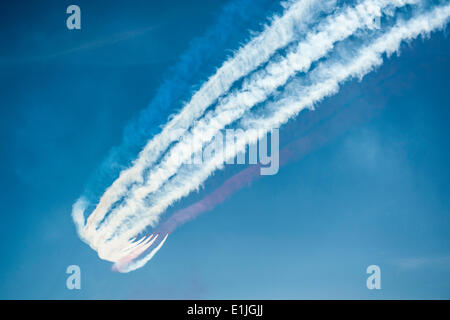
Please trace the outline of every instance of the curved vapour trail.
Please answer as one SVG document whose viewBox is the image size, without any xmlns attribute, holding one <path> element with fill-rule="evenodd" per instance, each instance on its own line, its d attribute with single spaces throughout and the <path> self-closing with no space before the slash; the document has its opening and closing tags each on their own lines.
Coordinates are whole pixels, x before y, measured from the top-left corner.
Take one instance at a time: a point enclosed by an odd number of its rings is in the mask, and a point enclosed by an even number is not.
<svg viewBox="0 0 450 320">
<path fill-rule="evenodd" d="M 150 141 L 130 168 L 121 172 L 119 177 L 106 191 L 100 199 L 99 203 L 87 221 L 86 229 L 83 233 L 79 232 L 82 237 L 89 230 L 90 226 L 95 227 L 105 216 L 109 208 L 125 194 L 130 186 L 136 183 L 142 183 L 142 172 L 155 161 L 168 144 L 177 138 L 174 134 L 186 129 L 199 113 L 206 108 L 221 95 L 238 79 L 263 63 L 277 50 L 284 47 L 302 35 L 302 31 L 320 14 L 330 7 L 335 1 L 304 0 L 306 1 L 287 2 L 285 11 L 283 15 L 272 18 L 272 24 L 243 47 L 216 72 L 199 90 L 181 112 L 168 123 L 163 131 Z M 78 215 L 74 215 L 79 231 L 84 227 L 84 219 Z M 89 205 L 83 197 L 76 208 L 82 204 L 84 208 Z"/>
<path fill-rule="evenodd" d="M 308 35 L 305 40 L 298 43 L 293 49 L 288 52 L 283 60 L 269 62 L 265 68 L 251 75 L 238 90 L 229 93 L 224 101 L 218 103 L 214 110 L 205 115 L 202 119 L 198 121 L 188 134 L 184 135 L 183 140 L 171 149 L 160 163 L 151 168 L 147 176 L 145 185 L 133 187 L 127 194 L 127 199 L 119 208 L 111 212 L 99 229 L 102 234 L 112 233 L 123 221 L 135 213 L 135 208 L 132 213 L 128 208 L 130 203 L 138 204 L 143 207 L 145 197 L 155 191 L 179 170 L 182 164 L 186 162 L 194 152 L 198 151 L 206 143 L 212 140 L 215 134 L 229 124 L 242 117 L 245 112 L 260 103 L 265 101 L 276 89 L 286 84 L 289 79 L 297 73 L 307 71 L 313 62 L 325 56 L 333 48 L 334 44 L 345 39 L 361 28 L 375 28 L 375 18 L 379 18 L 384 10 L 392 10 L 392 6 L 403 6 L 408 3 L 412 4 L 419 2 L 415 0 L 402 1 L 377 0 L 373 1 L 365 1 L 353 8 L 351 7 L 330 17 L 323 23 L 319 25 L 319 30 Z M 155 221 L 158 217 L 154 215 Z"/>
<path fill-rule="evenodd" d="M 199 146 L 211 139 L 217 131 L 229 123 L 239 118 L 249 108 L 266 99 L 277 88 L 285 84 L 287 80 L 297 72 L 307 71 L 311 63 L 327 54 L 336 42 L 346 38 L 360 28 L 373 28 L 375 18 L 381 16 L 381 10 L 392 10 L 392 6 L 402 6 L 408 3 L 414 3 L 418 1 L 392 1 L 364 1 L 354 8 L 350 7 L 328 18 L 320 24 L 317 31 L 309 33 L 307 37 L 288 52 L 285 59 L 271 62 L 263 70 L 252 75 L 238 92 L 229 94 L 224 103 L 219 103 L 215 110 L 207 115 L 195 125 L 190 134 L 184 136 L 182 141 L 170 150 L 164 160 L 152 169 L 146 180 L 150 182 L 143 186 L 138 186 L 126 191 L 126 202 L 122 204 L 108 216 L 100 228 L 101 232 L 96 233 L 100 236 L 105 237 L 115 230 L 123 221 L 135 213 L 137 205 L 144 210 L 143 198 L 160 187 L 163 183 L 177 171 L 182 163 L 196 150 L 192 150 L 193 141 L 200 141 Z M 133 203 L 133 210 L 129 213 L 130 203 Z M 148 223 L 155 222 L 158 217 L 155 213 L 154 220 Z M 100 209 L 105 209 L 101 202 Z M 103 243 L 104 238 L 98 240 Z M 92 214 L 97 216 L 97 211 Z M 95 238 L 93 242 L 99 241 Z M 213 125 L 214 123 L 222 126 Z"/>
<path fill-rule="evenodd" d="M 251 117 L 248 121 L 248 128 L 266 128 L 266 130 L 285 122 L 304 108 L 312 106 L 316 102 L 329 95 L 336 93 L 339 88 L 339 84 L 351 77 L 362 77 L 376 67 L 382 64 L 382 53 L 390 54 L 396 51 L 403 40 L 412 39 L 422 33 L 427 33 L 436 28 L 442 26 L 443 21 L 447 21 L 450 14 L 450 6 L 439 8 L 405 23 L 400 23 L 387 33 L 368 46 L 362 48 L 359 53 L 351 58 L 351 62 L 345 64 L 337 63 L 333 66 L 324 65 L 324 73 L 329 73 L 331 77 L 321 79 L 318 84 L 313 85 L 303 91 L 298 91 L 294 94 L 288 96 L 274 108 L 278 110 L 268 117 L 264 117 L 257 119 Z M 181 187 L 178 182 L 166 189 L 161 191 L 158 206 L 153 206 L 149 211 L 165 210 L 174 198 L 178 199 L 187 194 L 196 187 L 221 165 L 222 161 L 220 154 L 208 163 L 204 163 L 197 172 L 193 172 L 191 176 L 181 175 L 185 181 L 190 181 Z M 247 140 L 250 135 L 250 142 L 255 142 L 262 137 L 261 130 L 248 129 Z M 134 221 L 135 229 L 130 232 L 136 232 L 137 228 L 148 223 L 145 216 L 141 216 L 141 220 Z M 242 149 L 248 141 L 237 141 Z M 137 265 L 130 265 L 128 271 L 140 265 L 138 260 Z M 436 18 L 432 22 L 431 17 Z"/>
<path fill-rule="evenodd" d="M 173 203 L 196 189 L 216 170 L 222 167 L 224 158 L 234 156 L 248 144 L 257 142 L 266 132 L 283 124 L 306 108 L 313 108 L 316 103 L 337 92 L 341 84 L 353 78 L 360 78 L 383 63 L 383 54 L 389 55 L 398 50 L 401 43 L 445 26 L 450 16 L 450 5 L 425 5 L 428 1 L 361 1 L 361 11 L 347 15 L 352 9 L 341 8 L 333 18 L 327 18 L 292 47 L 291 43 L 294 38 L 265 56 L 268 63 L 262 66 L 260 62 L 249 69 L 240 69 L 231 73 L 235 78 L 225 87 L 219 77 L 211 77 L 207 82 L 211 88 L 219 88 L 212 99 L 199 101 L 193 99 L 195 107 L 186 107 L 173 119 L 180 122 L 171 122 L 163 129 L 162 133 L 149 142 L 148 147 L 153 141 L 166 142 L 157 144 L 156 157 L 143 157 L 142 162 L 136 161 L 120 181 L 108 190 L 90 217 L 85 226 L 83 216 L 87 203 L 81 198 L 74 206 L 73 215 L 81 237 L 96 250 L 101 258 L 114 262 L 117 270 L 127 272 L 140 267 L 153 257 L 167 238 L 167 234 L 154 234 L 135 240 L 148 226 L 155 226 L 161 214 Z M 197 136 L 207 136 L 230 123 L 246 132 L 246 136 L 236 141 L 237 149 L 221 151 L 200 166 L 165 166 L 166 160 L 181 153 L 171 151 L 179 148 L 184 153 L 190 154 L 181 142 L 174 143 L 180 137 L 196 140 Z M 395 8 L 415 2 L 422 4 L 419 9 L 410 11 L 411 19 L 398 21 L 379 30 L 371 31 L 373 19 L 385 13 L 395 14 Z M 245 104 L 240 98 L 226 107 L 221 107 L 223 102 L 233 101 L 233 97 L 244 97 L 253 84 L 260 98 Z M 331 32 L 323 33 L 322 42 L 310 41 L 333 20 Z M 350 24 L 339 30 L 341 24 L 362 12 L 364 13 L 355 19 L 358 25 Z M 241 78 L 245 78 L 241 89 L 232 88 L 233 83 Z M 251 108 L 262 101 L 262 112 L 251 112 Z M 134 192 L 150 198 L 149 202 L 134 198 Z M 288 57 L 295 51 L 295 47 L 300 48 L 298 57 L 292 61 Z M 344 39 L 351 35 L 359 39 L 360 43 Z M 322 57 L 321 61 L 309 71 L 311 63 Z M 277 82 L 285 73 L 291 74 L 288 79 Z M 218 119 L 226 122 L 218 126 L 211 121 Z M 335 42 L 340 42 L 342 46 L 339 50 L 333 48 Z M 280 67 L 285 67 L 277 77 L 272 77 Z M 297 2 L 288 7 L 286 13 L 301 2 Z M 285 52 L 273 53 L 287 46 Z M 367 31 L 358 35 L 359 28 Z M 180 128 L 174 137 L 171 132 Z M 216 108 L 204 114 L 209 107 Z M 281 92 L 273 92 L 281 86 Z M 272 29 L 272 24 L 263 33 Z M 389 12 L 382 12 L 386 6 Z M 236 56 L 225 63 L 231 63 Z M 146 180 L 144 174 L 150 175 Z M 143 185 L 135 187 L 135 183 Z M 327 44 L 320 48 L 321 43 Z M 339 19 L 342 15 L 345 21 Z"/>
<path fill-rule="evenodd" d="M 96 208 L 87 221 L 87 228 L 96 226 L 105 216 L 110 208 L 127 193 L 130 185 L 137 183 L 141 185 L 144 181 L 142 175 L 146 168 L 153 164 L 172 142 L 176 141 L 205 110 L 217 99 L 228 91 L 233 83 L 250 72 L 269 59 L 276 51 L 292 42 L 301 34 L 297 29 L 306 28 L 306 24 L 313 16 L 323 11 L 316 0 L 307 0 L 288 4 L 286 11 L 282 16 L 273 18 L 272 24 L 238 51 L 235 55 L 223 64 L 212 77 L 207 80 L 180 112 L 167 123 L 162 132 L 149 141 L 131 167 L 121 172 L 120 175 L 102 196 Z"/>
<path fill-rule="evenodd" d="M 200 175 L 193 171 L 189 168 L 191 174 L 187 176 L 183 174 L 179 174 L 182 178 L 180 184 L 185 180 L 193 182 L 184 185 L 184 190 L 191 188 L 188 192 L 193 188 L 197 187 L 199 183 L 195 180 L 203 181 L 205 179 L 205 175 L 207 175 L 215 169 L 223 162 L 220 155 L 216 157 L 215 165 L 212 162 L 201 165 Z M 169 190 L 165 187 L 163 194 L 159 199 L 159 209 L 155 206 L 149 210 L 146 211 L 148 212 L 140 217 L 148 217 L 152 213 L 155 215 L 162 211 L 166 209 L 167 201 L 170 203 L 173 200 L 166 200 L 166 203 L 160 199 L 169 199 L 169 198 L 173 192 L 169 192 Z M 333 74 L 333 72 L 330 72 L 330 66 L 325 64 L 325 67 L 320 68 L 321 72 L 315 72 L 321 74 Z M 256 125 L 253 125 L 253 127 L 258 128 L 263 128 L 267 125 L 261 123 Z M 178 187 L 175 187 L 179 193 L 182 190 Z M 335 72 L 339 72 L 339 68 L 335 68 Z M 244 145 L 245 141 L 241 141 L 241 146 Z M 210 169 L 209 166 L 215 166 L 214 169 Z M 134 203 L 134 206 L 142 204 L 140 203 Z M 319 86 L 323 86 L 320 80 L 319 82 Z M 193 184 L 196 187 L 188 187 Z M 151 221 L 147 219 L 147 223 L 151 223 Z M 182 195 L 177 195 L 176 198 L 180 197 Z M 318 77 L 323 79 L 323 75 Z M 177 185 L 177 183 L 172 183 L 172 185 Z M 243 129 L 248 129 L 247 127 Z"/>
</svg>

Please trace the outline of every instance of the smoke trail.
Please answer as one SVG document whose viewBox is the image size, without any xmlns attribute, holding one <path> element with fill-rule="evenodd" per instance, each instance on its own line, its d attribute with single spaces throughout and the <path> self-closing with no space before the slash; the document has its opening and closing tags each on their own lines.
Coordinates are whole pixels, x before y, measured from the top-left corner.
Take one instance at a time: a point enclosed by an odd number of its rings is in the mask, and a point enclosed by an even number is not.
<svg viewBox="0 0 450 320">
<path fill-rule="evenodd" d="M 389 55 L 398 50 L 402 41 L 415 38 L 421 34 L 427 34 L 435 29 L 443 27 L 447 22 L 450 16 L 450 5 L 436 8 L 427 14 L 416 17 L 405 23 L 398 23 L 392 30 L 380 37 L 372 44 L 362 49 L 357 57 L 353 57 L 352 62 L 344 65 L 336 64 L 329 73 L 336 76 L 328 79 L 323 79 L 321 84 L 313 86 L 307 90 L 311 96 L 305 98 L 302 94 L 295 96 L 290 96 L 277 110 L 272 116 L 261 119 L 248 119 L 249 127 L 265 128 L 270 129 L 268 125 L 281 124 L 287 121 L 290 117 L 294 116 L 302 109 L 308 106 L 313 106 L 315 102 L 319 101 L 328 95 L 336 93 L 340 83 L 351 77 L 357 77 L 361 78 L 376 67 L 382 64 L 382 54 L 386 53 Z M 173 187 L 172 191 L 166 190 L 162 190 L 161 207 L 156 210 L 166 209 L 169 201 L 167 197 L 179 198 L 190 192 L 188 190 L 197 187 L 193 185 L 187 186 L 186 184 L 183 188 Z M 182 177 L 193 184 L 198 183 L 207 178 L 207 176 L 219 166 L 218 162 L 211 161 L 211 163 L 203 166 L 201 171 L 195 173 L 196 177 Z M 143 217 L 142 220 L 133 222 L 137 229 L 130 231 L 133 233 L 148 222 Z M 253 142 L 257 141 L 261 136 L 258 136 L 258 131 L 249 129 L 254 136 Z M 123 269 L 124 272 L 130 271 L 134 268 L 132 263 L 128 268 Z M 242 141 L 240 145 L 242 149 L 246 142 Z"/>
<path fill-rule="evenodd" d="M 132 175 L 120 191 L 116 200 L 107 199 L 110 203 L 99 202 L 97 216 L 93 213 L 84 228 L 82 217 L 84 206 L 81 200 L 74 207 L 73 214 L 81 235 L 99 254 L 101 258 L 116 262 L 116 266 L 120 271 L 127 272 L 143 265 L 159 250 L 167 236 L 148 254 L 140 260 L 135 261 L 138 255 L 143 253 L 155 243 L 157 237 L 147 238 L 136 241 L 132 238 L 156 221 L 159 215 L 175 201 L 187 195 L 198 187 L 216 170 L 222 166 L 224 158 L 234 156 L 249 143 L 255 143 L 268 131 L 283 124 L 306 108 L 312 108 L 316 103 L 337 92 L 341 84 L 355 77 L 360 78 L 383 63 L 383 54 L 389 55 L 398 50 L 401 43 L 445 26 L 450 15 L 450 4 L 435 7 L 427 13 L 414 14 L 409 20 L 398 22 L 386 32 L 373 39 L 369 37 L 353 54 L 354 47 L 319 63 L 317 67 L 300 79 L 293 79 L 288 81 L 281 94 L 275 94 L 275 102 L 267 101 L 262 107 L 263 113 L 242 112 L 227 123 L 240 119 L 236 126 L 246 131 L 247 135 L 236 142 L 237 149 L 221 151 L 201 166 L 176 168 L 170 180 L 163 176 L 165 170 L 161 171 L 162 186 L 151 189 L 151 201 L 148 205 L 141 201 L 123 201 L 126 215 L 119 214 L 111 215 L 120 221 L 117 228 L 95 229 L 111 207 L 114 212 L 114 204 L 123 196 L 127 197 L 129 193 L 128 184 L 135 181 Z M 208 120 L 203 126 L 196 124 L 190 132 L 208 135 L 210 130 L 216 130 L 214 126 L 210 129 Z M 226 113 L 229 109 L 220 110 L 218 107 L 215 112 L 209 113 L 201 120 L 219 117 L 229 118 Z M 184 118 L 180 116 L 183 132 L 187 130 L 191 124 L 183 121 L 198 118 L 194 108 L 193 115 L 188 115 Z M 142 164 L 138 171 L 141 174 L 158 160 L 156 156 L 151 162 Z M 147 183 L 140 174 L 139 183 Z M 267 98 L 267 93 L 263 92 L 262 102 Z M 366 3 L 381 3 L 381 1 L 366 1 Z M 287 80 L 274 87 L 284 86 Z M 213 103 L 217 98 L 206 101 Z M 239 78 L 245 76 L 250 71 L 239 76 Z M 166 149 L 172 143 L 169 139 Z M 250 75 L 248 84 L 253 80 Z M 284 56 L 280 61 L 287 61 Z M 273 65 L 271 60 L 267 66 Z M 176 129 L 178 126 L 168 128 Z M 368 13 L 377 11 L 365 11 Z M 371 18 L 370 13 L 366 17 Z"/>
<path fill-rule="evenodd" d="M 142 212 L 140 218 L 145 217 L 146 225 L 153 223 L 158 214 L 165 210 L 173 201 L 182 197 L 198 187 L 212 172 L 221 167 L 224 158 L 224 154 L 222 151 L 207 163 L 203 163 L 196 171 L 188 168 L 186 173 L 179 173 L 172 180 L 168 187 L 164 187 L 157 192 L 155 197 L 157 201 L 151 208 L 145 207 L 145 203 L 141 201 L 133 201 L 133 198 L 127 200 L 127 206 L 123 206 L 119 210 L 125 211 L 130 209 L 134 212 Z M 310 106 L 318 99 L 322 99 L 337 89 L 337 84 L 353 74 L 345 72 L 356 65 L 354 64 L 344 66 L 334 61 L 323 64 L 312 73 L 312 77 L 317 78 L 317 84 L 302 90 L 295 89 L 289 90 L 300 86 L 296 81 L 287 86 L 286 97 L 282 98 L 277 102 L 267 109 L 276 108 L 283 111 L 288 107 L 297 102 L 301 107 L 298 111 Z M 247 136 L 236 142 L 237 146 L 234 154 L 230 151 L 225 154 L 234 156 L 237 150 L 242 150 L 247 143 L 254 143 L 270 128 L 278 127 L 284 122 L 290 117 L 282 121 L 277 119 L 262 119 L 255 123 L 247 123 L 253 119 L 243 119 L 244 123 L 242 127 L 237 127 L 247 132 Z M 198 136 L 206 135 L 209 140 L 212 136 L 209 135 L 210 126 L 205 125 Z M 125 223 L 118 228 L 118 234 L 129 228 Z M 153 182 L 161 177 L 156 175 L 152 180 Z M 189 152 L 189 149 L 184 149 L 183 153 Z M 121 218 L 122 211 L 116 215 Z M 361 59 L 365 59 L 367 55 L 363 55 Z M 166 174 L 161 169 L 160 174 Z M 148 189 L 142 194 L 147 194 Z M 281 114 L 275 112 L 275 116 Z M 362 62 L 356 60 L 357 64 Z M 318 92 L 316 90 L 320 90 L 324 93 Z M 262 129 L 264 130 L 257 130 L 253 128 Z M 131 215 L 123 217 L 125 218 L 130 217 Z M 132 228 L 133 232 L 137 230 Z M 163 168 L 167 171 L 167 167 Z M 183 187 L 179 187 L 182 183 Z M 318 98 L 315 97 L 319 94 Z"/>
<path fill-rule="evenodd" d="M 194 120 L 202 115 L 205 109 L 209 106 L 218 98 L 229 90 L 233 83 L 250 72 L 269 59 L 275 51 L 286 46 L 302 33 L 297 31 L 305 28 L 315 16 L 323 10 L 316 0 L 305 0 L 289 4 L 284 14 L 280 17 L 274 17 L 271 25 L 265 29 L 262 33 L 254 38 L 237 52 L 234 57 L 225 62 L 217 71 L 193 96 L 189 103 L 167 123 L 162 132 L 149 141 L 134 162 L 132 167 L 121 172 L 119 178 L 105 191 L 96 208 L 87 221 L 86 228 L 91 229 L 103 219 L 110 207 L 120 200 L 123 195 L 127 193 L 130 184 L 143 183 L 142 173 L 159 158 L 171 143 L 180 138 L 183 133 L 188 129 Z M 325 4 L 330 5 L 327 0 Z"/>
<path fill-rule="evenodd" d="M 137 211 L 145 209 L 144 198 L 157 189 L 179 170 L 182 164 L 201 148 L 203 144 L 211 140 L 218 131 L 239 118 L 249 109 L 264 101 L 278 88 L 284 85 L 293 76 L 299 72 L 306 72 L 314 61 L 326 55 L 333 47 L 336 42 L 343 40 L 362 27 L 372 28 L 376 26 L 375 19 L 380 17 L 385 10 L 391 11 L 393 7 L 417 3 L 413 0 L 407 1 L 367 0 L 353 8 L 348 8 L 329 18 L 319 25 L 317 32 L 309 33 L 305 40 L 299 43 L 280 61 L 271 61 L 265 68 L 254 74 L 244 82 L 242 88 L 230 94 L 201 120 L 197 122 L 188 134 L 175 146 L 168 152 L 163 161 L 150 170 L 146 179 L 146 184 L 132 188 L 126 195 L 126 200 L 116 210 L 112 211 L 101 226 L 99 232 L 104 235 L 112 232 L 125 220 L 135 215 Z M 149 222 L 153 226 L 158 220 L 158 215 L 154 214 L 154 220 Z M 129 211 L 130 203 L 133 210 Z"/>
</svg>

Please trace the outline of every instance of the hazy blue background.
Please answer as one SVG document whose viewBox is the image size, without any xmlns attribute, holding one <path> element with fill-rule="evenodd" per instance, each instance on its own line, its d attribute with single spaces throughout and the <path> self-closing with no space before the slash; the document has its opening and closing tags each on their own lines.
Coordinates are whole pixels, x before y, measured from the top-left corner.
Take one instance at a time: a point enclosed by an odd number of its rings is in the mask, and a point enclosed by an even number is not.
<svg viewBox="0 0 450 320">
<path fill-rule="evenodd" d="M 76 1 L 82 12 L 82 31 L 68 31 L 65 25 L 67 7 L 73 1 L 9 1 L 0 3 L 0 178 L 0 254 L 0 299 L 62 298 L 67 299 L 262 298 L 266 299 L 321 298 L 450 298 L 450 129 L 450 96 L 449 92 L 450 40 L 442 32 L 425 41 L 419 40 L 404 46 L 400 57 L 394 57 L 360 83 L 350 83 L 336 96 L 321 104 L 319 108 L 353 108 L 362 114 L 376 107 L 377 112 L 354 124 L 343 134 L 331 138 L 329 143 L 295 162 L 281 168 L 277 175 L 262 177 L 213 210 L 177 230 L 151 262 L 142 269 L 126 274 L 112 272 L 110 263 L 100 260 L 94 251 L 78 239 L 70 215 L 72 204 L 83 191 L 113 146 L 120 144 L 124 128 L 151 100 L 159 86 L 194 38 L 202 36 L 219 17 L 225 1 Z M 248 29 L 257 30 L 264 17 L 279 8 L 274 1 L 241 0 L 254 8 L 252 19 L 236 27 L 208 61 L 192 79 L 194 87 L 248 36 Z M 82 273 L 82 290 L 67 290 L 65 269 L 70 264 L 80 265 Z M 367 290 L 365 269 L 372 264 L 380 265 L 382 273 L 382 290 Z M 287 134 L 302 127 L 299 120 L 280 131 L 281 140 L 288 142 Z M 149 127 L 156 131 L 159 124 L 149 122 Z M 165 119 L 169 110 L 159 115 Z"/>
</svg>

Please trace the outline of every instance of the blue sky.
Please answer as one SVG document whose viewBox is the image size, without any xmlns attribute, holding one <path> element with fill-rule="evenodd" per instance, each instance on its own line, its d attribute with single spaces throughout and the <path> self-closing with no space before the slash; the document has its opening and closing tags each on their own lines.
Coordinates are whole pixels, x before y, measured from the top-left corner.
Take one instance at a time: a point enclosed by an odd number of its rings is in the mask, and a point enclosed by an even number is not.
<svg viewBox="0 0 450 320">
<path fill-rule="evenodd" d="M 327 143 L 281 168 L 277 175 L 261 177 L 212 210 L 176 230 L 153 260 L 143 268 L 127 274 L 112 272 L 110 263 L 99 259 L 96 253 L 78 238 L 70 215 L 72 205 L 89 183 L 101 190 L 111 181 L 97 172 L 113 147 L 121 144 L 124 129 L 147 106 L 183 55 L 195 46 L 219 20 L 225 1 L 94 1 L 78 1 L 82 14 L 82 31 L 68 31 L 65 26 L 67 1 L 31 1 L 26 4 L 9 2 L 0 4 L 2 20 L 0 62 L 1 106 L 0 110 L 1 232 L 0 299 L 178 299 L 182 298 L 243 299 L 355 298 L 360 299 L 450 298 L 450 168 L 449 93 L 450 43 L 445 31 L 433 34 L 430 39 L 413 41 L 361 82 L 353 81 L 345 85 L 339 93 L 319 104 L 317 113 L 304 113 L 280 130 L 280 143 L 286 145 L 295 135 L 328 134 Z M 181 85 L 173 90 L 184 99 L 235 49 L 249 36 L 248 30 L 260 30 L 264 18 L 280 8 L 271 1 L 241 0 L 235 3 L 253 8 L 235 20 L 224 39 L 210 38 L 217 42 L 202 49 L 209 54 L 199 63 L 191 62 L 195 72 L 185 74 L 189 79 L 188 91 Z M 82 290 L 66 290 L 66 267 L 72 264 L 80 265 L 82 274 Z M 382 290 L 367 290 L 365 269 L 372 264 L 380 265 L 382 274 Z M 150 113 L 148 121 L 149 134 L 155 132 L 176 106 L 176 99 L 166 110 L 162 108 Z M 339 111 L 352 110 L 361 116 L 349 123 L 345 131 L 335 135 L 324 129 L 340 124 Z M 320 111 L 337 110 L 310 131 L 303 133 L 301 117 L 320 117 Z M 229 168 L 208 181 L 198 198 L 210 191 L 237 168 Z"/>
</svg>

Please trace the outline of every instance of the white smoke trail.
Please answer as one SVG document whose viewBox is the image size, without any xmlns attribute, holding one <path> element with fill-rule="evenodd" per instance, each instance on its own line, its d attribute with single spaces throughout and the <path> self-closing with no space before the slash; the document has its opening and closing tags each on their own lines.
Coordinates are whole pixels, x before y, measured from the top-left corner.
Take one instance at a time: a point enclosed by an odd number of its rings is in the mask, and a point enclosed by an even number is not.
<svg viewBox="0 0 450 320">
<path fill-rule="evenodd" d="M 167 154 L 162 162 L 151 169 L 146 180 L 147 184 L 133 188 L 127 195 L 126 201 L 118 208 L 111 212 L 96 233 L 104 237 L 110 234 L 120 225 L 122 221 L 128 219 L 146 209 L 143 199 L 149 194 L 155 191 L 172 176 L 176 173 L 182 164 L 201 148 L 203 144 L 211 140 L 218 131 L 241 117 L 247 110 L 264 101 L 278 88 L 284 85 L 289 78 L 300 72 L 307 72 L 313 62 L 326 55 L 333 47 L 335 43 L 343 40 L 361 28 L 376 28 L 376 18 L 380 18 L 384 11 L 392 11 L 392 8 L 401 7 L 407 4 L 415 4 L 419 0 L 368 0 L 362 2 L 353 8 L 349 8 L 340 13 L 330 17 L 320 24 L 317 32 L 312 32 L 280 61 L 273 61 L 265 68 L 251 76 L 240 89 L 230 94 L 200 121 L 196 123 L 191 132 L 183 137 L 183 141 L 174 146 Z M 157 223 L 158 215 L 155 215 L 151 225 Z"/>
<path fill-rule="evenodd" d="M 397 23 L 391 30 L 381 36 L 371 44 L 365 46 L 347 63 L 337 63 L 333 64 L 325 63 L 319 67 L 318 76 L 319 82 L 299 91 L 295 91 L 270 107 L 275 111 L 269 116 L 265 117 L 244 119 L 242 127 L 247 130 L 247 138 L 237 141 L 237 150 L 243 150 L 249 140 L 255 142 L 263 136 L 269 130 L 286 122 L 305 108 L 312 108 L 318 101 L 336 93 L 339 89 L 340 84 L 347 80 L 355 77 L 360 79 L 375 68 L 383 63 L 383 54 L 390 55 L 399 50 L 401 42 L 413 39 L 421 35 L 426 35 L 437 29 L 441 29 L 447 24 L 450 17 L 450 5 L 437 7 L 428 13 L 417 16 L 406 22 Z M 167 189 L 161 192 L 162 196 L 158 200 L 158 206 L 151 207 L 153 212 L 164 211 L 175 200 L 187 195 L 196 188 L 214 171 L 221 166 L 224 154 L 219 154 L 207 163 L 203 163 L 200 170 L 188 176 L 182 176 L 186 183 L 181 188 L 179 183 L 175 182 Z M 137 221 L 132 221 L 135 228 L 121 235 L 127 239 L 128 233 L 133 234 L 148 225 L 148 218 L 144 216 Z M 121 271 L 125 272 L 130 271 L 149 260 L 147 256 Z"/>
<path fill-rule="evenodd" d="M 137 269 L 143 267 L 146 263 L 152 259 L 155 254 L 159 251 L 164 244 L 168 237 L 168 233 L 163 239 L 149 254 L 142 258 L 136 261 L 134 261 L 128 264 L 124 263 L 121 265 L 120 263 L 116 265 L 115 264 L 117 271 L 124 272 L 129 272 Z"/>
<path fill-rule="evenodd" d="M 293 117 L 304 108 L 312 107 L 317 102 L 337 92 L 343 82 L 353 77 L 362 77 L 383 62 L 382 55 L 397 51 L 402 41 L 415 38 L 421 34 L 427 34 L 446 25 L 450 15 L 450 5 L 436 7 L 427 13 L 416 15 L 408 21 L 399 22 L 387 32 L 372 42 L 363 46 L 351 60 L 344 63 L 332 60 L 321 63 L 311 74 L 314 80 L 311 85 L 298 90 L 285 90 L 286 94 L 279 100 L 266 106 L 270 113 L 262 117 L 255 117 L 251 114 L 246 114 L 240 123 L 241 127 L 247 131 L 246 139 L 237 140 L 236 153 L 226 151 L 227 156 L 235 155 L 239 151 L 244 149 L 247 143 L 255 142 L 270 128 L 278 127 Z M 116 214 L 119 228 L 110 241 L 104 242 L 114 229 L 95 230 L 95 226 L 101 221 L 112 205 L 123 196 L 127 196 L 128 185 L 137 178 L 131 175 L 126 179 L 121 180 L 121 187 L 112 192 L 116 198 L 106 205 L 100 201 L 99 210 L 100 214 L 91 220 L 91 226 L 84 228 L 82 217 L 86 204 L 81 200 L 74 205 L 73 215 L 80 233 L 100 255 L 104 259 L 121 263 L 120 270 L 126 272 L 144 265 L 159 249 L 167 238 L 167 235 L 160 244 L 141 260 L 133 263 L 123 262 L 131 254 L 142 253 L 153 244 L 157 237 L 146 238 L 136 242 L 129 240 L 154 222 L 157 217 L 175 201 L 187 195 L 201 185 L 208 177 L 213 172 L 223 164 L 224 155 L 219 153 L 196 170 L 180 173 L 177 166 L 171 173 L 176 175 L 162 189 L 156 190 L 168 179 L 166 171 L 162 169 L 159 174 L 150 176 L 149 182 L 156 178 L 162 179 L 148 189 L 144 189 L 143 195 L 154 192 L 153 203 L 149 208 L 141 201 L 127 202 L 126 213 L 131 212 L 131 215 Z M 236 102 L 236 111 L 230 107 L 221 109 L 217 108 L 194 127 L 189 137 L 195 137 L 199 134 L 209 135 L 224 124 L 211 125 L 216 118 L 228 124 L 244 115 Z M 251 88 L 253 81 L 260 81 L 254 90 L 262 90 L 260 100 L 264 101 L 274 89 L 285 84 L 289 77 L 278 82 L 279 77 L 272 78 L 267 83 L 257 74 L 243 85 Z M 292 75 L 301 70 L 308 70 L 310 62 L 304 60 L 300 63 L 296 60 L 298 68 L 292 67 L 285 58 L 280 64 L 292 69 L 284 69 Z M 318 47 L 311 51 L 310 59 L 314 59 L 315 50 L 322 49 L 323 55 L 330 49 L 328 46 Z M 139 181 L 143 183 L 141 173 L 150 166 L 144 161 L 140 164 Z M 187 122 L 183 122 L 185 130 L 191 125 Z M 197 116 L 187 116 L 192 122 Z M 157 168 L 171 169 L 160 164 Z M 104 198 L 111 201 L 110 193 Z M 257 102 L 247 104 L 247 109 Z M 373 3 L 380 3 L 383 1 L 366 1 Z M 275 62 L 269 62 L 268 67 L 273 66 Z M 268 71 L 268 76 L 275 74 Z M 235 113 L 227 115 L 230 110 Z M 292 81 L 288 88 L 296 81 Z"/>
<path fill-rule="evenodd" d="M 335 1 L 324 1 L 320 4 L 318 0 L 304 0 L 288 4 L 283 16 L 272 18 L 272 23 L 259 35 L 255 37 L 246 45 L 237 51 L 235 55 L 223 64 L 211 78 L 195 93 L 190 101 L 164 128 L 162 132 L 149 141 L 130 168 L 121 172 L 119 177 L 114 182 L 104 193 L 94 211 L 87 220 L 85 235 L 90 230 L 94 230 L 96 225 L 102 220 L 112 205 L 121 199 L 126 193 L 131 184 L 144 182 L 142 174 L 149 166 L 153 164 L 172 142 L 179 138 L 189 127 L 196 118 L 200 117 L 209 106 L 222 95 L 228 91 L 234 82 L 247 74 L 269 59 L 275 52 L 292 42 L 306 27 L 317 14 L 330 7 Z M 79 228 L 84 227 L 84 218 L 77 217 L 77 221 L 82 223 Z"/>
</svg>

